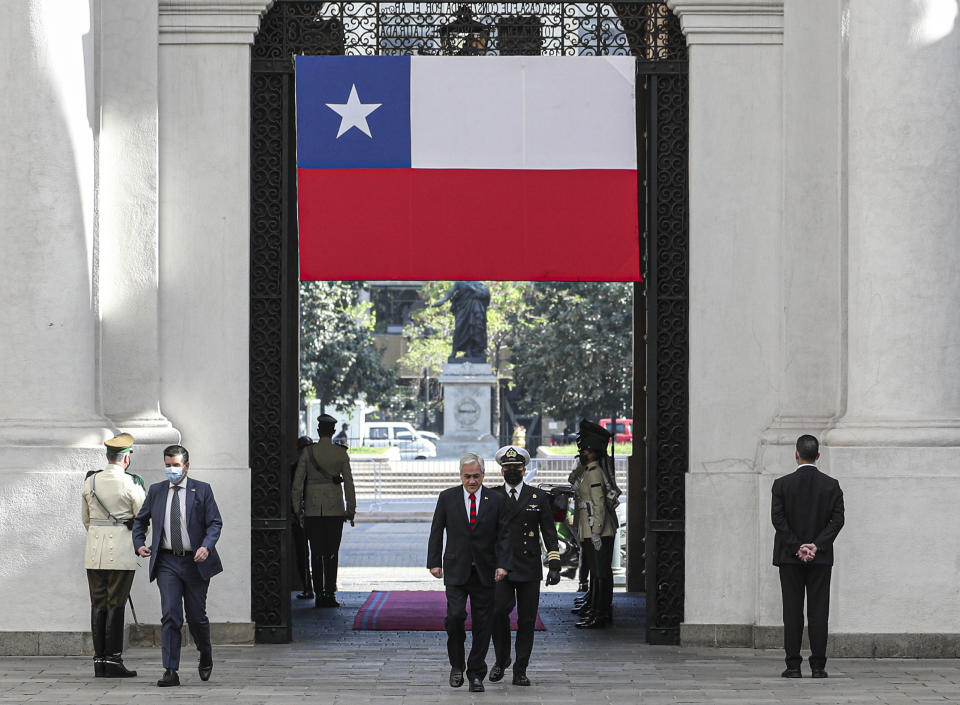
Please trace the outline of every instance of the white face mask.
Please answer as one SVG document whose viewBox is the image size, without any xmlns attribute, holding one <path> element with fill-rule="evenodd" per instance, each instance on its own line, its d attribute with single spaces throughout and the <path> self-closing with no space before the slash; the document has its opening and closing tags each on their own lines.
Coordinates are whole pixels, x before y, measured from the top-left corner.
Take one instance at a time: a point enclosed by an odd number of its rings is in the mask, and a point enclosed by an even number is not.
<svg viewBox="0 0 960 705">
<path fill-rule="evenodd" d="M 169 481 L 174 484 L 178 484 L 183 478 L 185 471 L 183 467 L 170 466 L 165 468 L 165 474 Z"/>
</svg>

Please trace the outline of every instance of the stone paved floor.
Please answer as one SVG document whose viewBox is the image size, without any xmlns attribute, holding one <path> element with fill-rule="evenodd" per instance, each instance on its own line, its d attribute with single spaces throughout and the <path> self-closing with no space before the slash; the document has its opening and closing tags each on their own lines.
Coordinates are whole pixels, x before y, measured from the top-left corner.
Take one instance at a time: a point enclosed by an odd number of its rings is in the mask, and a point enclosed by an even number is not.
<svg viewBox="0 0 960 705">
<path fill-rule="evenodd" d="M 185 648 L 180 689 L 158 689 L 154 683 L 161 673 L 159 649 L 136 648 L 124 655 L 129 665 L 140 670 L 140 678 L 125 680 L 93 679 L 89 659 L 56 657 L 0 658 L 0 703 L 39 703 L 117 705 L 202 702 L 206 705 L 285 705 L 299 703 L 328 703 L 332 705 L 414 705 L 440 703 L 583 704 L 629 703 L 796 704 L 869 703 L 960 703 L 960 665 L 957 661 L 836 659 L 829 662 L 830 679 L 789 681 L 778 677 L 783 665 L 779 652 L 736 649 L 692 649 L 646 646 L 639 626 L 644 603 L 635 595 L 617 594 L 617 626 L 605 631 L 580 632 L 572 628 L 568 592 L 545 592 L 541 614 L 549 631 L 538 633 L 530 675 L 535 685 L 529 689 L 490 683 L 482 695 L 448 687 L 443 634 L 435 632 L 354 632 L 351 628 L 353 616 L 368 594 L 361 590 L 341 593 L 342 607 L 337 610 L 316 610 L 295 600 L 296 643 L 288 645 L 264 645 L 253 647 L 216 647 L 213 679 L 202 684 L 194 670 L 195 652 Z"/>
</svg>

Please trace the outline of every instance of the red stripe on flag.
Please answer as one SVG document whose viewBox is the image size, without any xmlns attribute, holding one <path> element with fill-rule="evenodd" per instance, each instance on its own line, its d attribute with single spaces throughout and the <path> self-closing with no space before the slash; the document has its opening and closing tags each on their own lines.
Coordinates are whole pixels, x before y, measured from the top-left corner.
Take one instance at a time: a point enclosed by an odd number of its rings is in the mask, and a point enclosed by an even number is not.
<svg viewBox="0 0 960 705">
<path fill-rule="evenodd" d="M 632 170 L 298 169 L 300 280 L 437 280 L 640 281 L 637 172 Z"/>
</svg>

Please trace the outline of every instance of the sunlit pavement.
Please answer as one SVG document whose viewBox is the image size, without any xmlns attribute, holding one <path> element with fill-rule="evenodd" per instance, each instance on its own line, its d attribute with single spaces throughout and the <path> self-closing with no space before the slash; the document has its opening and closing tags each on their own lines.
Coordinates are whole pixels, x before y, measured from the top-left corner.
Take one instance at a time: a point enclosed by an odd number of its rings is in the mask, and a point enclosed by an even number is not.
<svg viewBox="0 0 960 705">
<path fill-rule="evenodd" d="M 120 705 L 202 701 L 206 705 L 276 705 L 322 703 L 337 705 L 416 705 L 422 703 L 540 703 L 547 704 L 646 703 L 815 704 L 852 703 L 960 703 L 960 666 L 956 660 L 897 660 L 835 659 L 828 662 L 828 680 L 786 680 L 779 677 L 783 664 L 780 652 L 739 649 L 691 649 L 647 646 L 642 640 L 642 598 L 621 593 L 615 597 L 616 625 L 610 629 L 584 632 L 574 629 L 569 594 L 545 591 L 541 614 L 548 631 L 538 633 L 528 674 L 534 685 L 530 689 L 511 686 L 509 675 L 500 683 L 487 683 L 485 694 L 449 688 L 443 633 L 352 631 L 353 617 L 369 593 L 358 590 L 342 592 L 340 609 L 316 609 L 302 601 L 294 601 L 295 642 L 289 645 L 215 647 L 215 668 L 210 682 L 200 682 L 195 667 L 195 653 L 189 646 L 184 652 L 180 688 L 160 689 L 154 684 L 162 672 L 158 648 L 135 648 L 124 654 L 128 665 L 139 670 L 139 678 L 121 680 L 93 679 L 91 659 L 72 657 L 0 658 L 0 703 L 68 703 L 74 705 Z"/>
<path fill-rule="evenodd" d="M 425 568 L 427 520 L 359 524 L 344 529 L 338 609 L 315 609 L 311 601 L 292 599 L 294 642 L 286 645 L 215 646 L 215 667 L 211 681 L 201 683 L 196 670 L 196 651 L 184 646 L 180 688 L 157 689 L 156 681 L 162 673 L 160 648 L 132 648 L 124 654 L 127 665 L 140 671 L 135 679 L 94 679 L 89 657 L 12 657 L 0 659 L 0 704 L 51 703 L 75 705 L 120 705 L 202 701 L 206 705 L 278 705 L 316 703 L 336 705 L 418 705 L 422 703 L 504 703 L 557 705 L 611 703 L 809 704 L 858 703 L 960 703 L 960 662 L 953 660 L 901 660 L 833 659 L 828 662 L 829 680 L 788 680 L 778 677 L 784 666 L 780 651 L 660 647 L 644 644 L 644 597 L 616 591 L 614 627 L 586 632 L 574 628 L 575 616 L 569 612 L 576 583 L 570 579 L 542 591 L 541 616 L 548 631 L 538 633 L 528 674 L 534 686 L 526 689 L 510 685 L 510 672 L 501 683 L 487 683 L 485 694 L 450 688 L 443 632 L 353 631 L 354 615 L 373 590 L 442 590 L 442 582 L 431 577 Z M 209 598 L 217 599 L 215 580 Z"/>
</svg>

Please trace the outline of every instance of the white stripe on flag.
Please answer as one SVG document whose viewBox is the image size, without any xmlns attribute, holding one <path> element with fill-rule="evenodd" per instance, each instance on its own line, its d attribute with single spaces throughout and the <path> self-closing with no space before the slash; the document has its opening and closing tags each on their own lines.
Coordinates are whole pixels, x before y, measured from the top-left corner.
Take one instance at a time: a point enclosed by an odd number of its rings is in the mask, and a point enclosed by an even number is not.
<svg viewBox="0 0 960 705">
<path fill-rule="evenodd" d="M 635 62 L 634 57 L 411 57 L 411 155 L 413 168 L 510 169 L 636 169 Z"/>
</svg>

